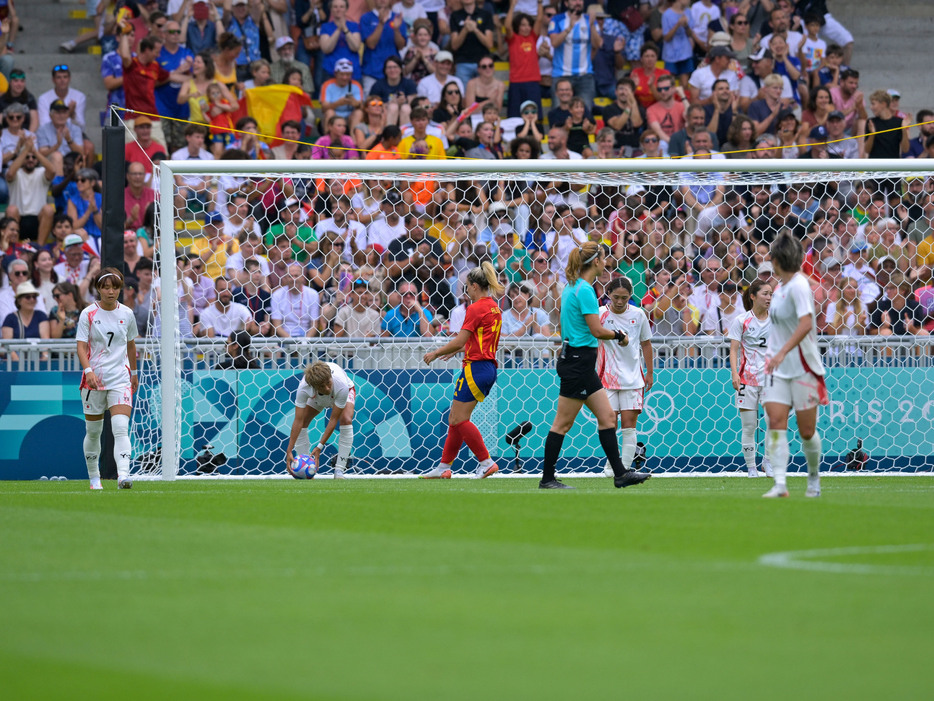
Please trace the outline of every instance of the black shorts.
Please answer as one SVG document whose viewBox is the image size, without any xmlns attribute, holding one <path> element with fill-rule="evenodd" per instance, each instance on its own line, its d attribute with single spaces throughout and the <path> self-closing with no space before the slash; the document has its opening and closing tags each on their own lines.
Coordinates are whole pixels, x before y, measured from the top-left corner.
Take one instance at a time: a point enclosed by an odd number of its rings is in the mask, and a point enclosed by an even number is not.
<svg viewBox="0 0 934 701">
<path fill-rule="evenodd" d="M 557 362 L 557 372 L 560 379 L 559 396 L 583 401 L 593 394 L 604 388 L 596 371 L 597 347 L 572 347 L 565 344 L 562 349 Z"/>
</svg>

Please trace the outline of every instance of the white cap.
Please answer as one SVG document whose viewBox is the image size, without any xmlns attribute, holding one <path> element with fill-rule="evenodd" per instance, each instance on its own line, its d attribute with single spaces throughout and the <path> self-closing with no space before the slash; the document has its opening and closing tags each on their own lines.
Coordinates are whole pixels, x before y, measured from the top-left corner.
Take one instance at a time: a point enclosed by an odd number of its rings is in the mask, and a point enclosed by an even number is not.
<svg viewBox="0 0 934 701">
<path fill-rule="evenodd" d="M 339 59 L 336 63 L 334 69 L 335 73 L 338 72 L 353 72 L 354 68 L 352 62 L 348 59 Z"/>
<path fill-rule="evenodd" d="M 283 36 L 276 39 L 274 46 L 277 51 L 286 45 L 294 45 L 293 39 L 289 36 Z"/>
</svg>

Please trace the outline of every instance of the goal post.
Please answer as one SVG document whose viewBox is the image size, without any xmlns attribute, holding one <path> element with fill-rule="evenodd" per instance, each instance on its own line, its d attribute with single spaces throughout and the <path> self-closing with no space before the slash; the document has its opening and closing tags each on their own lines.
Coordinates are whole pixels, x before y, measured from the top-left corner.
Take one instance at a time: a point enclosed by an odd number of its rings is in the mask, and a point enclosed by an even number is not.
<svg viewBox="0 0 934 701">
<path fill-rule="evenodd" d="M 655 325 L 655 390 L 647 395 L 638 435 L 647 448 L 648 470 L 676 473 L 727 473 L 740 470 L 739 425 L 728 369 L 729 343 L 696 308 L 677 318 L 680 291 L 664 277 L 671 258 L 728 262 L 728 275 L 717 289 L 741 291 L 757 274 L 757 233 L 768 239 L 783 227 L 835 251 L 815 265 L 866 245 L 873 277 L 888 265 L 882 258 L 894 219 L 900 258 L 878 283 L 908 283 L 913 295 L 931 286 L 930 270 L 916 261 L 917 240 L 926 224 L 906 221 L 893 196 L 934 213 L 934 169 L 923 160 L 685 159 L 586 160 L 162 161 L 157 167 L 157 295 L 144 354 L 134 430 L 134 472 L 169 478 L 199 475 L 282 476 L 295 387 L 305 363 L 318 359 L 337 363 L 351 375 L 358 393 L 354 463 L 357 474 L 412 474 L 429 469 L 440 453 L 458 360 L 426 367 L 420 360 L 456 324 L 462 272 L 483 257 L 495 259 L 509 285 L 508 307 L 528 290 L 530 299 L 516 303 L 516 319 L 532 309 L 527 332 L 503 336 L 497 389 L 475 410 L 474 419 L 504 473 L 531 474 L 538 469 L 557 394 L 554 362 L 559 343 L 554 297 L 559 297 L 567 234 L 609 240 L 618 274 L 641 277 L 636 291 L 670 304 Z M 934 472 L 934 396 L 931 337 L 922 332 L 879 336 L 866 333 L 872 309 L 866 304 L 866 320 L 843 304 L 844 325 L 821 337 L 833 403 L 820 411 L 827 469 L 844 469 L 859 440 L 870 457 L 866 471 Z M 258 369 L 216 369 L 226 355 L 225 339 L 193 336 L 184 315 L 193 302 L 178 261 L 212 256 L 203 243 L 208 229 L 235 240 L 277 270 L 288 272 L 288 261 L 272 260 L 276 239 L 286 236 L 295 256 L 317 249 L 300 261 L 315 288 L 320 336 L 253 335 L 252 350 Z M 387 228 L 377 225 L 395 212 L 404 224 L 392 229 L 403 238 L 413 226 L 425 228 L 429 249 L 440 241 L 445 259 L 411 271 L 419 298 L 433 315 L 429 335 L 414 338 L 333 336 L 337 309 L 357 298 L 357 273 L 369 275 L 358 294 L 371 293 L 384 321 L 400 303 L 407 274 L 390 275 Z M 560 470 L 597 475 L 604 463 L 592 422 L 582 416 L 569 439 Z M 352 221 L 367 219 L 365 236 L 355 239 L 352 227 L 334 233 L 338 200 L 352 204 Z M 727 193 L 741 194 L 739 210 L 716 214 Z M 507 231 L 513 253 L 508 262 L 496 259 Z M 464 448 L 457 467 L 466 474 L 474 462 Z M 314 246 L 295 237 L 298 228 L 313 230 Z M 551 279 L 534 272 L 538 250 Z M 514 438 L 512 429 L 531 421 L 529 434 Z M 827 330 L 836 302 L 821 308 Z M 342 235 L 351 254 L 334 254 Z M 202 181 L 180 189 L 175 177 Z M 883 210 L 874 209 L 880 192 L 886 194 Z M 627 251 L 627 236 L 636 241 L 637 253 Z M 235 212 L 239 201 L 250 215 Z M 254 231 L 262 244 L 251 248 Z M 553 218 L 569 211 L 565 223 Z"/>
</svg>

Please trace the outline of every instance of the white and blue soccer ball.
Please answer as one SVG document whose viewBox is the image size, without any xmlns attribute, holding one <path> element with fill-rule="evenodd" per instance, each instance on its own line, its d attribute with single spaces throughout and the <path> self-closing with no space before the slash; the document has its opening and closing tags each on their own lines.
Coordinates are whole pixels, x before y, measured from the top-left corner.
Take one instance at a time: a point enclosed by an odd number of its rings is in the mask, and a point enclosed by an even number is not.
<svg viewBox="0 0 934 701">
<path fill-rule="evenodd" d="M 314 479 L 318 468 L 312 456 L 308 455 L 299 455 L 293 462 L 288 471 L 291 476 L 296 479 Z"/>
</svg>

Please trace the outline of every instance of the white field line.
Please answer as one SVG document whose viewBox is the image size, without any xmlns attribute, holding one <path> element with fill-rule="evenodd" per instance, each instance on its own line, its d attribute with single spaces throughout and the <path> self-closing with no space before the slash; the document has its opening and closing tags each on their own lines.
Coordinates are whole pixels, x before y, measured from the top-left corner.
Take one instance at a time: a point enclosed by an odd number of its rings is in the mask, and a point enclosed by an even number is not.
<svg viewBox="0 0 934 701">
<path fill-rule="evenodd" d="M 779 552 L 764 554 L 757 560 L 760 565 L 777 568 L 839 574 L 865 574 L 934 576 L 934 566 L 909 566 L 834 562 L 826 559 L 875 554 L 892 554 L 934 551 L 934 544 L 908 544 L 904 545 L 861 546 L 836 548 Z"/>
</svg>

